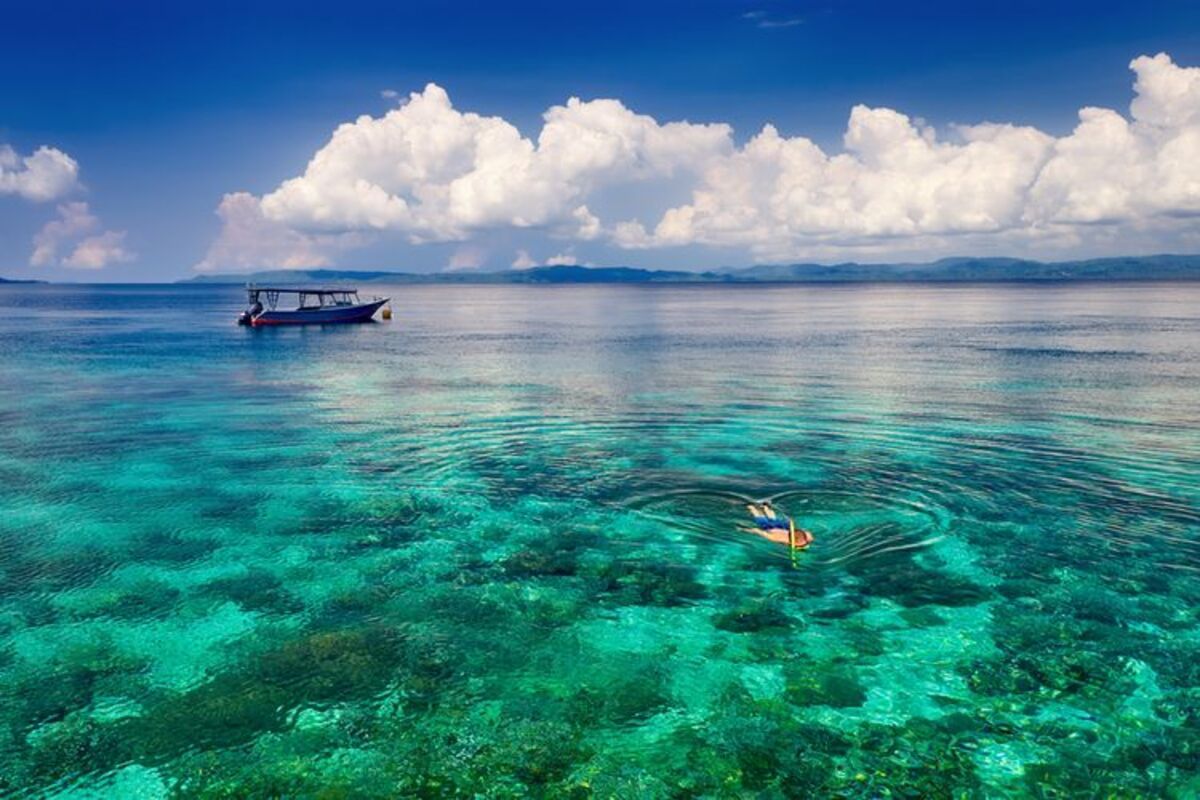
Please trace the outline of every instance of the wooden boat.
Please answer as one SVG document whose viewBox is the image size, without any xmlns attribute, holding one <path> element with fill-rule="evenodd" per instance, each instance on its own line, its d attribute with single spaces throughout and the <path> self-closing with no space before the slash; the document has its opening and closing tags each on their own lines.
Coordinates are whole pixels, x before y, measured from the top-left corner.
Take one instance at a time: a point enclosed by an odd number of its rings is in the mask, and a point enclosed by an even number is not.
<svg viewBox="0 0 1200 800">
<path fill-rule="evenodd" d="M 256 327 L 274 325 L 315 324 L 336 324 L 366 322 L 372 320 L 374 314 L 391 299 L 386 297 L 373 297 L 367 300 L 360 300 L 356 289 L 327 287 L 305 288 L 263 287 L 247 285 L 248 307 L 238 318 L 238 324 Z M 297 307 L 288 309 L 278 307 L 280 297 L 294 295 L 297 299 Z"/>
</svg>

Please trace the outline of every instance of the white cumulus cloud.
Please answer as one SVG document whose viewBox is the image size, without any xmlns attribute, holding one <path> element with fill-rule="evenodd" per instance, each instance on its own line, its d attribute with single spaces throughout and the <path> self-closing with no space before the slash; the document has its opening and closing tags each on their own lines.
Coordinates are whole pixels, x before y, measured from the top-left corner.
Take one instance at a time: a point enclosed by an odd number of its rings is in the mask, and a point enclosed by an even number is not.
<svg viewBox="0 0 1200 800">
<path fill-rule="evenodd" d="M 59 266 L 81 269 L 99 269 L 111 264 L 131 261 L 136 255 L 125 246 L 126 231 L 103 231 L 100 221 L 90 210 L 87 203 L 78 201 L 63 204 L 58 207 L 58 218 L 46 223 L 34 238 L 34 248 L 30 260 L 32 266 Z"/>
<path fill-rule="evenodd" d="M 62 262 L 63 266 L 82 269 L 100 269 L 112 263 L 128 262 L 134 258 L 134 254 L 125 247 L 126 231 L 106 231 L 81 240 L 70 254 Z"/>
<path fill-rule="evenodd" d="M 57 199 L 78 188 L 78 163 L 63 151 L 43 145 L 30 155 L 22 157 L 10 145 L 0 145 L 0 194 L 14 194 L 31 201 L 40 202 Z"/>
<path fill-rule="evenodd" d="M 268 268 L 315 268 L 331 266 L 333 252 L 361 243 L 362 238 L 351 235 L 311 234 L 295 230 L 264 216 L 259 199 L 245 191 L 225 194 L 216 212 L 223 225 L 218 237 L 210 246 L 205 256 L 195 267 L 200 272 L 214 272 L 222 270 L 241 271 Z"/>
<path fill-rule="evenodd" d="M 568 251 L 555 254 L 546 259 L 544 263 L 545 266 L 571 266 L 579 264 L 579 260 L 570 249 Z"/>
<path fill-rule="evenodd" d="M 548 257 L 543 261 L 539 261 L 531 256 L 527 250 L 523 249 L 518 250 L 515 258 L 511 265 L 513 269 L 528 269 L 540 266 L 555 266 L 574 265 L 593 266 L 588 262 L 583 261 L 576 255 L 573 247 L 568 247 L 564 251 L 558 252 Z"/>
<path fill-rule="evenodd" d="M 546 110 L 537 138 L 528 138 L 504 118 L 459 111 L 442 88 L 432 83 L 380 117 L 365 116 L 339 126 L 301 174 L 262 196 L 228 195 L 221 206 L 226 228 L 214 248 L 231 264 L 326 263 L 332 244 L 350 232 L 395 231 L 414 243 L 469 240 L 490 229 L 537 229 L 566 241 L 600 241 L 626 249 L 698 245 L 740 249 L 757 259 L 961 250 L 968 246 L 1046 248 L 1117 243 L 1186 233 L 1189 216 L 1200 214 L 1200 69 L 1182 67 L 1161 54 L 1134 59 L 1134 99 L 1127 115 L 1112 109 L 1083 108 L 1075 129 L 1059 137 L 1026 125 L 991 123 L 958 125 L 939 130 L 892 108 L 854 107 L 839 151 L 828 152 L 804 136 L 786 136 L 770 124 L 739 146 L 729 125 L 657 121 L 613 99 L 571 100 Z M 687 201 L 638 219 L 611 212 L 622 194 L 646 191 L 646 197 L 683 196 Z M 239 214 L 224 211 L 236 196 Z M 237 229 L 253 221 L 255 236 Z M 609 208 L 608 221 L 590 210 Z"/>
<path fill-rule="evenodd" d="M 511 266 L 515 269 L 527 269 L 538 266 L 538 262 L 532 258 L 527 250 L 523 249 L 517 251 Z"/>
<path fill-rule="evenodd" d="M 1163 224 L 1159 218 L 1200 212 L 1200 68 L 1181 68 L 1162 54 L 1133 60 L 1131 67 L 1137 76 L 1130 120 L 1113 110 L 1086 107 L 1079 112 L 1079 125 L 1060 139 L 1031 127 L 995 124 L 959 126 L 946 138 L 895 110 L 857 106 L 851 113 L 842 153 L 829 155 L 805 137 L 785 138 L 769 125 L 736 152 L 710 162 L 689 203 L 665 211 L 651 231 L 634 219 L 613 227 L 619 245 L 640 248 L 694 243 L 746 247 L 759 257 L 789 257 L 832 247 L 871 249 L 882 242 L 939 243 L 953 236 L 990 236 L 1004 242 L 1043 236 L 1075 243 L 1093 234 L 1078 226 Z"/>
<path fill-rule="evenodd" d="M 469 245 L 462 245 L 455 249 L 448 261 L 446 267 L 447 271 L 467 271 L 476 270 L 483 266 L 487 258 L 487 251 L 480 247 Z"/>
<path fill-rule="evenodd" d="M 337 128 L 329 142 L 312 157 L 303 175 L 289 180 L 261 199 L 264 216 L 295 229 L 318 231 L 393 230 L 405 232 L 413 242 L 462 240 L 479 230 L 496 227 L 560 226 L 571 235 L 587 238 L 599 235 L 599 222 L 579 199 L 605 184 L 667 176 L 731 149 L 731 131 L 726 125 L 659 124 L 648 116 L 635 114 L 616 100 L 570 101 L 547 111 L 536 143 L 523 135 L 505 119 L 458 111 L 443 88 L 431 84 L 380 118 L 365 116 Z"/>
</svg>

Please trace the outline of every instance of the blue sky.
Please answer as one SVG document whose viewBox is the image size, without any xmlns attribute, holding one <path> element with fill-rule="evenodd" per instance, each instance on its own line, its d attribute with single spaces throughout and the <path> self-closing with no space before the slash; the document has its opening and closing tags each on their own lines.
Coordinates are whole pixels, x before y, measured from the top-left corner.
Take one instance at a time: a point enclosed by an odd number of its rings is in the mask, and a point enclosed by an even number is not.
<svg viewBox="0 0 1200 800">
<path fill-rule="evenodd" d="M 1004 252 L 1053 258 L 1188 247 L 1187 219 L 1200 205 L 1185 186 L 1167 196 L 1148 195 L 1153 170 L 1173 169 L 1167 141 L 1188 143 L 1200 113 L 1192 114 L 1191 69 L 1200 65 L 1200 3 L 945 3 L 779 2 L 454 4 L 450 3 L 210 3 L 202 5 L 57 3 L 8 5 L 0 33 L 0 148 L 9 148 L 8 185 L 0 171 L 0 275 L 76 280 L 151 280 L 187 277 L 197 266 L 218 271 L 301 263 L 400 269 L 487 268 L 552 261 L 700 268 L 760 261 L 918 258 L 958 252 Z M 464 152 L 413 169 L 443 176 L 414 182 L 392 177 L 389 144 L 364 164 L 359 145 L 328 154 L 339 166 L 278 194 L 329 141 L 336 126 L 396 109 L 415 91 L 440 115 L 432 137 L 467 136 Z M 496 129 L 458 118 L 468 112 L 499 120 L 536 146 L 547 111 L 571 99 L 615 98 L 621 108 L 584 106 L 568 114 L 571 136 L 587 143 L 591 126 L 623 147 L 615 161 L 582 165 L 580 152 L 527 154 L 511 135 L 489 168 L 464 183 L 472 198 L 492 191 L 495 177 L 525 170 L 480 207 L 441 197 Z M 1153 149 L 1137 176 L 1113 173 L 1100 185 L 1086 164 L 1122 161 L 1091 138 L 1079 146 L 1060 144 L 1075 131 L 1083 106 L 1111 109 L 1135 125 L 1132 59 L 1162 52 L 1171 63 L 1145 63 L 1145 84 L 1164 87 L 1146 102 Z M 951 152 L 936 149 L 900 167 L 893 157 L 924 140 L 963 146 L 952 125 L 1000 122 L 1037 131 Z M 405 206 L 347 211 L 339 180 L 365 179 Z M 812 166 L 796 167 L 796 157 L 746 149 L 767 123 Z M 838 163 L 856 105 L 872 110 L 854 119 L 863 133 L 849 178 Z M 421 120 L 398 118 L 368 136 L 409 142 Z M 68 159 L 45 163 L 48 189 L 23 161 L 45 146 Z M 1109 156 L 1055 163 L 1057 153 L 1085 145 Z M 729 128 L 663 132 L 662 125 L 683 121 Z M 423 88 L 431 82 L 446 93 L 446 104 Z M 792 140 L 801 136 L 822 153 L 817 157 Z M 946 174 L 919 191 L 917 177 Z M 1097 208 L 1082 198 L 1111 198 Z"/>
</svg>

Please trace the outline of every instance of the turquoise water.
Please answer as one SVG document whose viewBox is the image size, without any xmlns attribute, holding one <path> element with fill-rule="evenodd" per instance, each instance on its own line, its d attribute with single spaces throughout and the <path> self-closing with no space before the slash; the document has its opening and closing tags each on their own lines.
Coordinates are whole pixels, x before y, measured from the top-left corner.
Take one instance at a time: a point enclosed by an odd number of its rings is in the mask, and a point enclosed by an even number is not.
<svg viewBox="0 0 1200 800">
<path fill-rule="evenodd" d="M 961 797 L 1195 796 L 1200 782 L 1200 285 L 917 286 L 913 287 L 399 287 L 392 322 L 336 329 L 250 330 L 234 326 L 240 291 L 209 287 L 11 287 L 0 289 L 0 786 L 3 796 Z M 817 535 L 816 545 L 793 560 L 779 547 L 739 531 L 746 499 L 768 496 Z"/>
</svg>

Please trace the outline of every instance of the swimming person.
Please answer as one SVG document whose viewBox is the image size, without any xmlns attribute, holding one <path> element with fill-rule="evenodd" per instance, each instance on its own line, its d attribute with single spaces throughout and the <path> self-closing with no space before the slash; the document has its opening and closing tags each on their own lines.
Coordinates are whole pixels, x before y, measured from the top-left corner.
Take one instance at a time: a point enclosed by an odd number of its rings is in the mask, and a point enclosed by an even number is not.
<svg viewBox="0 0 1200 800">
<path fill-rule="evenodd" d="M 744 527 L 740 529 L 760 536 L 774 543 L 786 545 L 793 549 L 805 549 L 815 540 L 810 531 L 797 527 L 792 519 L 777 515 L 769 501 L 764 500 L 757 504 L 747 504 L 747 509 L 756 524 L 754 528 Z"/>
</svg>

